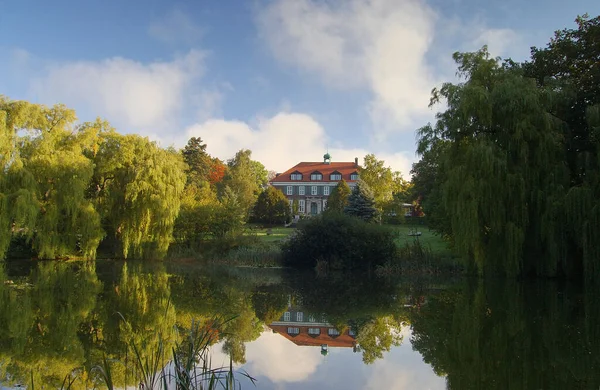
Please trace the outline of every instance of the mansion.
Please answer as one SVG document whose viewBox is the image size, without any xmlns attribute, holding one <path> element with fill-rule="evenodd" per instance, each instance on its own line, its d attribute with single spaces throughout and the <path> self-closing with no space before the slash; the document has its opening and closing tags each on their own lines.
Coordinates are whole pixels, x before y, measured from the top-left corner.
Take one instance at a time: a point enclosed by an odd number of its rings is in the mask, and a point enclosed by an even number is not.
<svg viewBox="0 0 600 390">
<path fill-rule="evenodd" d="M 280 174 L 270 181 L 270 184 L 281 191 L 287 198 L 291 207 L 295 199 L 298 200 L 299 210 L 299 215 L 313 215 L 320 214 L 327 206 L 327 199 L 332 191 L 342 179 L 346 181 L 351 189 L 355 186 L 359 176 L 360 167 L 356 157 L 354 162 L 331 162 L 331 157 L 328 153 L 323 156 L 323 162 L 301 162 L 295 166 Z"/>
</svg>

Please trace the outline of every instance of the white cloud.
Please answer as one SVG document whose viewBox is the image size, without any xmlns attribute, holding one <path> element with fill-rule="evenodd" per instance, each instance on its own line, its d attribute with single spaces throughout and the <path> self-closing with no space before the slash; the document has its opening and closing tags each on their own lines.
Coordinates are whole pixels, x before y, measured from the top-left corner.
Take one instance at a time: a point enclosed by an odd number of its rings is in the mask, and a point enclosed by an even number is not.
<svg viewBox="0 0 600 390">
<path fill-rule="evenodd" d="M 371 144 L 382 144 L 393 133 L 410 132 L 434 117 L 428 107 L 431 88 L 453 77 L 455 66 L 451 61 L 453 51 L 478 49 L 487 43 L 493 56 L 512 54 L 519 37 L 513 30 L 502 28 L 489 28 L 479 19 L 465 20 L 438 14 L 423 0 L 344 0 L 336 1 L 296 0 L 275 0 L 257 13 L 256 19 L 260 34 L 273 54 L 279 61 L 316 75 L 329 85 L 338 88 L 362 88 L 371 91 L 371 103 L 365 108 L 370 115 L 373 125 Z"/>
<path fill-rule="evenodd" d="M 207 143 L 207 151 L 212 155 L 224 160 L 232 157 L 238 150 L 243 148 L 252 150 L 253 158 L 263 163 L 267 168 L 281 172 L 302 161 L 320 161 L 326 150 L 326 145 L 330 145 L 328 137 L 321 125 L 310 116 L 305 114 L 281 112 L 272 117 L 259 119 L 254 127 L 243 121 L 211 120 L 189 127 L 186 132 L 187 137 L 200 137 Z M 400 170 L 407 179 L 414 157 L 408 153 L 399 152 L 391 154 L 385 154 L 375 153 L 378 158 L 385 160 L 386 164 L 396 170 Z M 361 163 L 364 156 L 372 151 L 360 148 L 349 149 L 339 145 L 334 145 L 329 151 L 334 161 L 353 161 L 357 156 Z"/>
<path fill-rule="evenodd" d="M 428 105 L 430 91 L 435 82 L 425 57 L 433 38 L 436 15 L 428 5 L 419 0 L 351 0 L 337 3 L 335 8 L 330 3 L 307 0 L 276 0 L 257 16 L 260 31 L 276 58 L 284 62 L 318 74 L 328 83 L 338 87 L 368 87 L 373 95 L 369 110 L 375 125 L 375 132 L 380 141 L 387 133 L 405 130 L 413 130 L 412 121 L 429 114 Z"/>
<path fill-rule="evenodd" d="M 150 24 L 148 31 L 149 35 L 165 43 L 174 44 L 180 42 L 188 44 L 196 43 L 202 36 L 202 29 L 193 22 L 188 15 L 181 10 L 175 9 L 165 15 L 165 17 Z"/>
<path fill-rule="evenodd" d="M 56 102 L 61 102 L 77 109 L 88 109 L 95 116 L 101 116 L 118 125 L 121 132 L 136 130 L 141 132 L 156 131 L 164 131 L 160 136 L 165 136 L 164 129 L 169 129 L 169 121 L 179 114 L 186 103 L 190 83 L 202 76 L 203 72 L 204 54 L 197 50 L 191 50 L 185 55 L 168 62 L 158 61 L 146 64 L 124 58 L 117 57 L 95 62 L 91 61 L 83 61 L 71 62 L 49 66 L 43 76 L 31 82 L 31 89 L 40 101 L 52 104 Z"/>
<path fill-rule="evenodd" d="M 319 349 L 304 347 L 299 347 L 294 344 L 280 335 L 269 332 L 264 332 L 259 339 L 246 345 L 246 356 L 249 363 L 245 368 L 251 375 L 264 376 L 276 383 L 287 382 L 297 382 L 305 380 L 316 371 L 319 364 L 323 362 Z"/>
</svg>

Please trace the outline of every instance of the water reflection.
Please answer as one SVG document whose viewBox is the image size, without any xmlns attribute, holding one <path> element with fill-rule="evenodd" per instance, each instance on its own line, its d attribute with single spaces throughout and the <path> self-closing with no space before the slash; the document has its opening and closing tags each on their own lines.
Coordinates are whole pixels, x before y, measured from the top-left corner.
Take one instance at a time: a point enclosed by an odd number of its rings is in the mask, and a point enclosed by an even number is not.
<svg viewBox="0 0 600 390">
<path fill-rule="evenodd" d="M 598 292 L 589 291 L 585 293 L 549 282 L 542 282 L 523 284 L 505 281 L 491 281 L 487 283 L 466 284 L 462 289 L 444 290 L 428 296 L 427 304 L 411 314 L 410 319 L 413 331 L 412 345 L 434 369 L 437 374 L 446 376 L 449 389 L 473 389 L 477 388 L 500 389 L 564 389 L 569 388 L 598 389 L 600 385 L 600 307 L 597 303 Z"/>
<path fill-rule="evenodd" d="M 183 332 L 193 320 L 208 326 L 216 316 L 224 321 L 218 345 L 213 350 L 216 364 L 229 364 L 229 359 L 259 379 L 258 388 L 444 388 L 459 389 L 598 388 L 600 384 L 600 307 L 595 303 L 600 295 L 550 283 L 521 284 L 495 281 L 435 280 L 386 281 L 362 275 L 336 274 L 325 276 L 281 270 L 209 269 L 161 263 L 42 263 L 31 263 L 28 271 L 0 266 L 0 384 L 29 383 L 33 372 L 34 383 L 58 389 L 66 376 L 77 378 L 71 389 L 93 388 L 99 384 L 95 367 L 105 356 L 112 361 L 115 383 L 132 386 L 139 374 L 131 357 L 131 344 L 138 345 L 141 357 L 151 357 L 160 347 L 167 351 L 182 340 Z"/>
</svg>

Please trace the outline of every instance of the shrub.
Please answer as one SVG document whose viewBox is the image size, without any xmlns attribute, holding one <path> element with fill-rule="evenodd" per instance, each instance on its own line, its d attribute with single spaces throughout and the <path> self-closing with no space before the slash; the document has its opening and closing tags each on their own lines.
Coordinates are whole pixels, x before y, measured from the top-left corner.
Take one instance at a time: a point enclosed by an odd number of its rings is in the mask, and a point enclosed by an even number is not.
<svg viewBox="0 0 600 390">
<path fill-rule="evenodd" d="M 368 268 L 384 262 L 395 255 L 396 247 L 394 243 L 392 231 L 384 226 L 367 223 L 358 218 L 336 213 L 325 213 L 299 224 L 296 233 L 290 236 L 289 240 L 282 245 L 284 260 L 289 266 L 298 267 L 315 267 L 318 261 L 325 261 L 330 268 L 342 268 L 346 269 L 363 268 Z"/>
</svg>

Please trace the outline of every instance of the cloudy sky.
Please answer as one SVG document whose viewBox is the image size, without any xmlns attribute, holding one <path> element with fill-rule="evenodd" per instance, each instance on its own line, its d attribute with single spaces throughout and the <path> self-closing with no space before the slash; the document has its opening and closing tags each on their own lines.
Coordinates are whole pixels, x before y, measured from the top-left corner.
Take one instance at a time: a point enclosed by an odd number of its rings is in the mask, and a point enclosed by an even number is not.
<svg viewBox="0 0 600 390">
<path fill-rule="evenodd" d="M 407 177 L 415 155 L 415 130 L 433 119 L 435 111 L 427 107 L 431 88 L 456 77 L 451 55 L 455 51 L 476 50 L 486 43 L 494 55 L 521 60 L 527 57 L 530 46 L 544 46 L 557 28 L 573 27 L 576 16 L 587 12 L 593 16 L 600 14 L 600 3 L 596 0 L 426 0 L 194 0 L 174 2 L 163 0 L 52 0 L 0 0 L 0 95 L 51 105 L 60 102 L 76 109 L 81 121 L 104 117 L 121 132 L 144 134 L 166 146 L 182 147 L 190 136 L 200 136 L 207 143 L 209 153 L 225 160 L 241 148 L 248 148 L 268 169 L 282 171 L 301 161 L 319 161 L 327 148 L 335 161 L 349 161 L 373 152 Z"/>
</svg>

